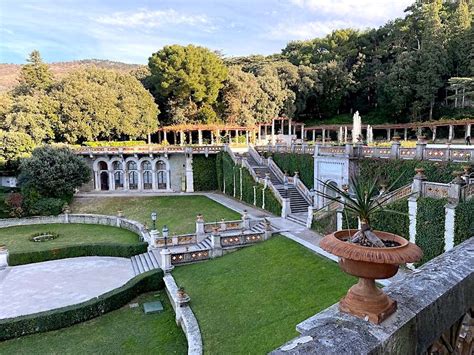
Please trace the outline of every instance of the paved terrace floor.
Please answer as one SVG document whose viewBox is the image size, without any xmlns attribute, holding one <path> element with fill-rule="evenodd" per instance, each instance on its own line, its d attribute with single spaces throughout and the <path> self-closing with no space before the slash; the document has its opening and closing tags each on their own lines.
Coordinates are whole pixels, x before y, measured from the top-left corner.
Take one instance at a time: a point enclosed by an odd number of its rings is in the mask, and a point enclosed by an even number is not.
<svg viewBox="0 0 474 355">
<path fill-rule="evenodd" d="M 9 267 L 0 271 L 0 319 L 20 316 L 49 310 L 86 301 L 119 287 L 123 285 L 133 277 L 133 271 L 131 266 L 130 259 L 111 257 L 80 257 Z"/>
</svg>

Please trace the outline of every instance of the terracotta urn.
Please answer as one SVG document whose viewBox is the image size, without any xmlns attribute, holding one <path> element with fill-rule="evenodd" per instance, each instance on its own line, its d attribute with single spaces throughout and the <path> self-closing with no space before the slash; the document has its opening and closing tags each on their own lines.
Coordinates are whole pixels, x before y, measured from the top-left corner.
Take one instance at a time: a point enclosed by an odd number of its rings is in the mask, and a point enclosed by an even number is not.
<svg viewBox="0 0 474 355">
<path fill-rule="evenodd" d="M 373 231 L 381 240 L 398 242 L 399 246 L 379 248 L 363 246 L 347 242 L 348 238 L 356 233 L 355 229 L 336 231 L 324 237 L 319 244 L 322 249 L 340 257 L 339 264 L 343 271 L 359 278 L 359 282 L 350 288 L 346 295 L 342 298 L 339 304 L 340 311 L 368 320 L 373 323 L 379 324 L 397 310 L 397 303 L 376 286 L 375 279 L 388 279 L 397 273 L 399 265 L 419 261 L 422 256 L 422 251 L 418 246 L 397 235 L 387 232 Z"/>
</svg>

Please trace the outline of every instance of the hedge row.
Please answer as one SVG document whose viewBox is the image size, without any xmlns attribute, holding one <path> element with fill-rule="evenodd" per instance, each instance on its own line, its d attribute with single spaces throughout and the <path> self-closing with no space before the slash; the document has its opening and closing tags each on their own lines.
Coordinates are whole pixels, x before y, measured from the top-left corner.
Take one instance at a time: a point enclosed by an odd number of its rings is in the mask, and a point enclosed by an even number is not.
<svg viewBox="0 0 474 355">
<path fill-rule="evenodd" d="M 275 163 L 279 166 L 282 171 L 287 172 L 291 177 L 298 170 L 300 178 L 307 188 L 309 189 L 313 188 L 314 184 L 314 159 L 312 155 L 306 154 L 284 153 L 269 153 L 265 154 L 272 157 Z"/>
<path fill-rule="evenodd" d="M 216 159 L 217 174 L 218 180 L 218 185 L 219 189 L 228 195 L 241 200 L 249 204 L 254 205 L 263 209 L 263 196 L 265 196 L 265 210 L 279 216 L 281 215 L 281 206 L 277 199 L 273 194 L 270 189 L 264 189 L 263 185 L 256 182 L 247 170 L 247 169 L 235 165 L 230 156 L 226 153 L 219 153 Z"/>
<path fill-rule="evenodd" d="M 470 238 L 474 236 L 474 199 L 459 203 L 455 210 L 455 222 L 454 241 L 454 245 L 457 245 Z"/>
<path fill-rule="evenodd" d="M 122 307 L 139 295 L 143 293 L 157 290 L 163 288 L 163 273 L 160 269 L 156 269 L 135 277 L 122 286 L 109 292 L 85 302 L 52 310 L 19 317 L 0 320 L 0 341 L 35 333 L 45 332 L 71 326 L 78 323 L 86 321 Z"/>
<path fill-rule="evenodd" d="M 375 214 L 371 221 L 371 225 L 373 229 L 393 233 L 403 237 L 409 240 L 409 226 L 408 203 L 408 199 L 402 199 L 387 205 L 386 208 L 397 211 L 405 214 L 402 215 L 394 213 L 384 212 L 380 212 Z"/>
<path fill-rule="evenodd" d="M 422 259 L 419 264 L 420 265 L 430 260 L 444 252 L 445 211 L 444 207 L 447 201 L 446 199 L 437 199 L 426 197 L 418 199 L 417 204 L 416 231 L 416 244 L 422 249 L 424 254 Z"/>
<path fill-rule="evenodd" d="M 358 160 L 359 174 L 360 178 L 371 181 L 375 178 L 379 177 L 386 180 L 389 185 L 398 178 L 402 173 L 402 176 L 394 188 L 401 187 L 411 183 L 415 174 L 415 168 L 424 168 L 427 179 L 432 182 L 439 182 L 446 183 L 452 181 L 453 177 L 452 173 L 457 170 L 462 170 L 462 163 L 422 161 L 416 160 L 390 159 L 380 159 L 366 158 Z"/>
<path fill-rule="evenodd" d="M 194 191 L 213 191 L 218 190 L 217 175 L 216 159 L 216 155 L 208 155 L 208 158 L 204 155 L 193 155 L 193 173 Z"/>
<path fill-rule="evenodd" d="M 129 258 L 132 256 L 146 252 L 148 244 L 145 242 L 137 242 L 139 243 L 129 245 L 112 243 L 100 243 L 80 245 L 76 245 L 37 251 L 25 252 L 14 252 L 9 255 L 9 265 L 13 266 L 59 259 L 88 256 L 105 256 Z"/>
</svg>

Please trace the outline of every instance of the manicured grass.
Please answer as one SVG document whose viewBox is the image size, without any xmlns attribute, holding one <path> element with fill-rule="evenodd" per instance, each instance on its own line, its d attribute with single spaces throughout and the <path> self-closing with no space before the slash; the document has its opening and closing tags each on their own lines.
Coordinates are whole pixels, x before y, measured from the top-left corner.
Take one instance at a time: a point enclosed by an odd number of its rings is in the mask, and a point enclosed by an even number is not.
<svg viewBox="0 0 474 355">
<path fill-rule="evenodd" d="M 45 224 L 43 225 L 34 225 L 0 228 L 0 244 L 5 244 L 9 250 L 10 253 L 46 250 L 59 247 L 97 243 L 104 243 L 133 244 L 140 242 L 137 234 L 127 230 L 115 227 L 99 225 L 71 224 Z M 28 239 L 33 235 L 41 232 L 51 232 L 59 234 L 59 238 L 44 242 L 33 242 Z"/>
<path fill-rule="evenodd" d="M 261 354 L 269 352 L 297 335 L 295 328 L 296 324 L 326 308 L 339 300 L 356 280 L 340 271 L 337 264 L 314 254 L 296 243 L 281 236 L 277 236 L 266 242 L 233 253 L 211 261 L 178 267 L 172 272 L 179 286 L 184 286 L 191 298 L 191 306 L 198 320 L 202 334 L 205 352 L 211 354 Z"/>
<path fill-rule="evenodd" d="M 202 213 L 206 222 L 213 222 L 221 220 L 221 218 L 228 220 L 240 219 L 240 214 L 204 196 L 160 196 L 158 197 L 106 197 L 84 198 L 76 198 L 73 202 L 71 206 L 73 213 L 96 213 L 101 214 L 116 215 L 118 210 L 122 210 L 126 217 L 147 224 L 150 228 L 152 223 L 150 216 L 151 212 L 156 211 L 158 215 L 157 225 L 160 230 L 165 223 L 170 231 L 170 235 L 175 233 L 180 234 L 195 232 L 195 223 L 197 214 Z"/>
<path fill-rule="evenodd" d="M 127 306 L 92 320 L 64 329 L 22 337 L 0 343 L 0 354 L 7 354 L 187 354 L 187 341 L 182 331 L 175 323 L 173 310 L 164 291 L 141 295 L 131 303 L 138 302 L 141 306 L 135 309 Z M 143 302 L 159 300 L 163 302 L 164 309 L 162 313 L 145 315 L 142 310 Z"/>
</svg>

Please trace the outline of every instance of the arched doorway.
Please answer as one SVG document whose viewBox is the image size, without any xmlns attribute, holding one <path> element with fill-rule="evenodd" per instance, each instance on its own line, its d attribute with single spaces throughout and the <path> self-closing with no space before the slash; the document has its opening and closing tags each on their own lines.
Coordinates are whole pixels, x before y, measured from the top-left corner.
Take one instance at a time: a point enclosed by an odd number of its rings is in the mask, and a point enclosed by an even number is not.
<svg viewBox="0 0 474 355">
<path fill-rule="evenodd" d="M 157 175 L 157 187 L 159 190 L 163 190 L 167 189 L 167 185 L 168 175 L 167 167 L 165 162 L 160 160 L 161 161 L 158 161 L 156 165 Z"/>
<path fill-rule="evenodd" d="M 327 186 L 325 186 L 324 191 L 325 189 L 324 194 L 332 197 L 336 197 L 338 196 L 337 193 Z M 327 185 L 338 188 L 338 184 L 336 182 L 332 181 L 326 181 Z M 331 202 L 331 200 L 327 198 L 325 198 L 324 205 L 325 205 Z"/>
<path fill-rule="evenodd" d="M 104 171 L 100 173 L 100 184 L 101 190 L 109 190 L 109 173 Z"/>
</svg>

